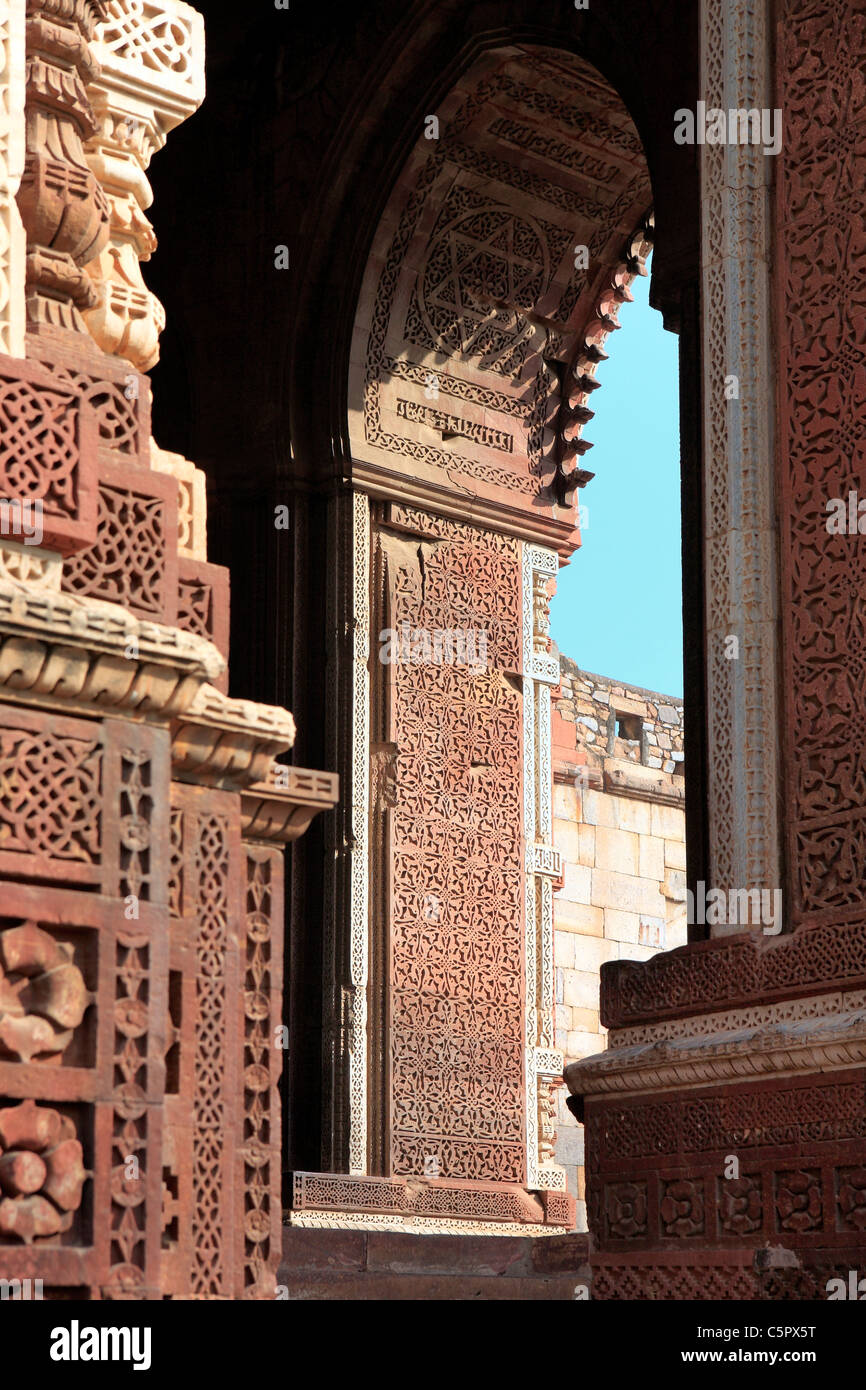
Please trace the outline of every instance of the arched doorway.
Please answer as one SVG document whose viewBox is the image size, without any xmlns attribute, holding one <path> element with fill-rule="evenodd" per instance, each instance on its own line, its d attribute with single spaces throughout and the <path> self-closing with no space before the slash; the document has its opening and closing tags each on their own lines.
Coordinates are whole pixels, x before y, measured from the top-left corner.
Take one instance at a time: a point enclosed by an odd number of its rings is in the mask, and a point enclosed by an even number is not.
<svg viewBox="0 0 866 1390">
<path fill-rule="evenodd" d="M 217 114 L 223 153 L 236 141 L 238 167 L 221 163 L 222 190 L 209 209 L 239 251 L 240 266 L 191 270 L 181 294 L 195 294 L 196 276 L 223 275 L 231 291 L 214 326 L 251 311 L 277 344 L 229 394 L 223 366 L 211 357 L 197 380 L 191 445 L 213 478 L 212 543 L 236 567 L 234 664 L 255 692 L 276 691 L 297 713 L 299 761 L 340 768 L 345 796 L 324 843 L 310 837 L 295 853 L 286 1006 L 294 1041 L 287 1060 L 288 1170 L 393 1177 L 439 1172 L 441 1182 L 501 1182 L 556 1193 L 545 1094 L 562 1068 L 543 1020 L 550 1004 L 548 902 L 555 860 L 545 855 L 544 725 L 554 671 L 544 659 L 544 607 L 558 557 L 572 548 L 574 491 L 590 472 L 584 452 L 596 369 L 649 240 L 647 214 L 654 201 L 660 244 L 656 299 L 697 355 L 694 160 L 687 149 L 673 161 L 650 98 L 656 83 L 616 39 L 617 15 L 573 14 L 560 30 L 537 30 L 515 5 L 513 35 L 437 7 L 437 31 L 393 29 L 367 72 L 351 41 L 321 44 L 322 66 L 293 107 L 278 79 L 253 98 L 232 52 L 263 51 L 250 35 L 216 31 L 211 87 L 228 95 L 241 125 L 233 137 Z M 513 933 L 504 960 L 519 991 L 472 1101 L 458 1079 L 485 1050 L 483 1010 L 433 1078 L 434 1109 L 466 1112 L 467 1136 L 424 1125 L 401 1098 L 430 1088 L 432 1073 L 407 1061 L 426 1052 L 425 1029 L 409 1024 L 398 1048 L 393 1010 L 395 964 L 402 951 L 408 972 L 432 968 L 393 928 L 420 915 L 432 959 L 446 951 L 433 914 L 445 907 L 433 881 L 448 857 L 431 849 L 427 887 L 417 878 L 424 850 L 405 852 L 415 831 L 392 826 L 412 806 L 413 788 L 394 785 L 409 730 L 409 697 L 420 697 L 415 666 L 387 668 L 375 658 L 379 631 L 404 624 L 443 632 L 489 630 L 496 659 L 485 707 L 463 717 L 488 728 L 494 701 L 512 776 L 506 795 L 477 734 L 454 785 L 432 740 L 415 744 L 415 762 L 440 778 L 437 794 L 457 804 L 476 845 L 454 847 L 449 865 L 470 865 L 460 885 L 474 923 L 483 925 L 495 853 L 503 859 L 494 889 Z M 264 245 L 242 243 L 226 210 L 247 199 L 250 223 L 283 226 L 292 276 L 263 275 Z M 655 36 L 659 65 L 683 99 L 694 74 L 694 34 L 682 25 L 676 40 L 663 19 Z M 302 127 L 325 109 L 338 85 L 344 103 L 314 180 Z M 274 537 L 271 504 L 286 497 L 293 508 L 289 540 Z M 309 201 L 292 223 L 287 185 L 295 173 Z M 434 620 L 411 606 L 437 591 L 449 598 Z M 615 73 L 642 123 L 641 135 L 602 69 Z M 204 123 L 186 158 L 209 164 Z M 230 425 L 220 439 L 206 414 L 223 389 L 218 411 Z M 684 469 L 693 512 L 700 492 L 697 468 Z M 448 1012 L 459 999 L 450 986 L 430 1010 Z M 695 462 L 695 410 L 682 447 Z M 491 806 L 497 811 L 489 840 L 476 834 Z M 450 713 L 455 692 L 442 689 L 436 709 Z M 166 419 L 185 407 L 161 394 Z M 438 835 L 447 843 L 449 817 L 440 810 Z M 700 585 L 689 586 L 698 623 Z M 243 141 L 255 127 L 252 161 Z M 417 835 L 431 835 L 421 810 Z M 286 107 L 297 114 L 289 137 Z"/>
</svg>

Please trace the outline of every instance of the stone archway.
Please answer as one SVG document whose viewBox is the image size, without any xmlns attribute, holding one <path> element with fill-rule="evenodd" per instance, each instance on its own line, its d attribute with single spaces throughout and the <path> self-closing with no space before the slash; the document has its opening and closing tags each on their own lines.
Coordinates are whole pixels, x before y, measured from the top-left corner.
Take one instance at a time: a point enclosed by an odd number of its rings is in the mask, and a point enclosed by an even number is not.
<svg viewBox="0 0 866 1390">
<path fill-rule="evenodd" d="M 483 52 L 430 114 L 392 191 L 372 241 L 355 317 L 348 392 L 347 494 L 331 505 L 331 550 L 353 562 L 330 586 L 330 632 L 352 631 L 352 649 L 336 640 L 330 655 L 342 678 L 330 753 L 348 781 L 347 822 L 333 826 L 334 873 L 325 959 L 325 1088 L 330 1107 L 329 1175 L 297 1174 L 292 1221 L 308 1224 L 387 1209 L 396 1223 L 439 1220 L 439 1229 L 484 1229 L 505 1218 L 541 1229 L 573 1222 L 563 1171 L 553 1162 L 553 1098 L 563 1063 L 553 1039 L 553 885 L 560 871 L 552 840 L 549 691 L 558 681 L 558 662 L 548 654 L 547 606 L 558 566 L 578 545 L 575 496 L 593 475 L 581 466 L 598 367 L 652 243 L 651 183 L 639 137 L 622 101 L 593 66 L 567 52 L 527 45 Z M 399 642 L 408 635 L 464 637 L 484 635 L 484 663 L 417 661 Z M 396 657 L 381 663 L 380 633 L 396 634 Z M 409 1201 L 407 1185 L 431 1178 Z"/>
</svg>

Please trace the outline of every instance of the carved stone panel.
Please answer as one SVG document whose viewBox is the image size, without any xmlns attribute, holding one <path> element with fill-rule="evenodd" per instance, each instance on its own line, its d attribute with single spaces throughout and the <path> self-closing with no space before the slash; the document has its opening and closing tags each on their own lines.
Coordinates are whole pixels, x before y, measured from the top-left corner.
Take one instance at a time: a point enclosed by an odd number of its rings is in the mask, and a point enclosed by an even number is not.
<svg viewBox="0 0 866 1390">
<path fill-rule="evenodd" d="M 392 791 L 373 815 L 392 817 L 389 1035 L 390 1159 L 392 1174 L 521 1182 L 525 1180 L 524 1006 L 521 698 L 512 680 L 521 663 L 520 559 L 516 541 L 466 525 L 402 508 L 399 519 L 414 535 L 379 534 L 378 543 L 389 558 L 390 626 L 398 634 L 411 633 L 413 641 L 386 667 L 393 744 Z M 430 639 L 474 635 L 473 661 L 461 660 L 424 660 L 424 632 Z"/>
</svg>

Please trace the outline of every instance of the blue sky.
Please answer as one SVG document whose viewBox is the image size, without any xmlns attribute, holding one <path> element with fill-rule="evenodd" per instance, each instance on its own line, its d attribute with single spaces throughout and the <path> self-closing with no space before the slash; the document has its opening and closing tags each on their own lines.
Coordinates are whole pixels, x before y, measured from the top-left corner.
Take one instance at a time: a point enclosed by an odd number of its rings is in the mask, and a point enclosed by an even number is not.
<svg viewBox="0 0 866 1390">
<path fill-rule="evenodd" d="M 672 695 L 683 695 L 681 585 L 677 337 L 663 329 L 661 314 L 649 307 L 649 278 L 638 278 L 631 287 L 636 301 L 620 309 L 621 328 L 606 341 L 609 360 L 597 369 L 602 388 L 592 394 L 591 407 L 597 412 L 582 433 L 595 445 L 580 462 L 597 475 L 576 497 L 587 510 L 588 524 L 582 528 L 582 546 L 559 575 L 557 596 L 551 607 L 551 634 L 562 652 L 584 669 Z"/>
</svg>

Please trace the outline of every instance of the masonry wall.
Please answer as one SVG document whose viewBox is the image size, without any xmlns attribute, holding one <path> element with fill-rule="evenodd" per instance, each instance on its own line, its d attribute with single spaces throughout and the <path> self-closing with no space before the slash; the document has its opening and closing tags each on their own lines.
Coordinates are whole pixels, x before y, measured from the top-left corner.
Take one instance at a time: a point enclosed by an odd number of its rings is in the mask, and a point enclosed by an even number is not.
<svg viewBox="0 0 866 1390">
<path fill-rule="evenodd" d="M 652 692 L 583 671 L 571 659 L 561 656 L 561 688 L 553 704 L 554 842 L 563 860 L 563 882 L 554 896 L 556 1002 L 556 1044 L 570 1062 L 605 1049 L 606 1031 L 599 1022 L 599 972 L 603 962 L 620 959 L 643 960 L 686 943 L 683 709 L 681 698 Z M 569 1187 L 578 1200 L 578 1229 L 586 1229 L 583 1130 L 565 1107 L 566 1088 L 560 1091 L 556 1158 L 567 1170 Z"/>
</svg>

